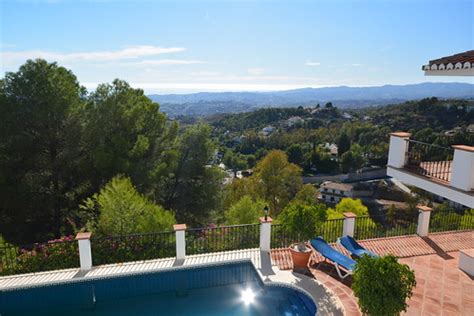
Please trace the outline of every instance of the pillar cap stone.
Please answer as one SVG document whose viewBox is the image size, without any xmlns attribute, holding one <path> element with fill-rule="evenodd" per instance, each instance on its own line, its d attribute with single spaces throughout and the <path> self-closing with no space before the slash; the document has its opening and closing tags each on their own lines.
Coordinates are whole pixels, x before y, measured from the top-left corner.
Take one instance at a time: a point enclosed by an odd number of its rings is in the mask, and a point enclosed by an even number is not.
<svg viewBox="0 0 474 316">
<path fill-rule="evenodd" d="M 186 224 L 177 224 L 173 225 L 174 232 L 175 231 L 182 231 L 187 229 L 187 228 Z"/>
<path fill-rule="evenodd" d="M 267 216 L 267 220 L 265 222 L 265 217 L 260 217 L 259 219 L 260 223 L 270 223 L 272 222 L 272 218 L 269 216 Z"/>
<path fill-rule="evenodd" d="M 409 138 L 411 137 L 411 133 L 405 132 L 393 132 L 389 134 L 392 136 L 403 138 Z"/>
<path fill-rule="evenodd" d="M 92 233 L 90 232 L 81 232 L 77 233 L 77 234 L 75 238 L 77 240 L 87 240 L 91 238 Z"/>
<path fill-rule="evenodd" d="M 357 216 L 357 215 L 351 212 L 347 212 L 343 213 L 343 216 L 346 218 L 356 218 Z"/>
<path fill-rule="evenodd" d="M 431 207 L 424 205 L 417 205 L 417 209 L 424 212 L 431 212 L 433 209 Z"/>
<path fill-rule="evenodd" d="M 470 152 L 474 152 L 474 146 L 460 145 L 452 145 L 452 148 L 459 150 Z"/>
</svg>

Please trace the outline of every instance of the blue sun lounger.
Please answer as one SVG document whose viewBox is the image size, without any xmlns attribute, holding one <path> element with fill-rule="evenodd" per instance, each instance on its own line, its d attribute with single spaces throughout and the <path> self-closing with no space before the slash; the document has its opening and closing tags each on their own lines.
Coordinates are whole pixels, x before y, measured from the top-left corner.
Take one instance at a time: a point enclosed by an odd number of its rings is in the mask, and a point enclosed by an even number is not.
<svg viewBox="0 0 474 316">
<path fill-rule="evenodd" d="M 340 238 L 339 238 L 337 242 L 343 246 L 350 254 L 357 258 L 359 258 L 363 256 L 364 255 L 368 255 L 375 258 L 380 256 L 366 249 L 359 244 L 356 240 L 349 236 L 345 236 Z"/>
<path fill-rule="evenodd" d="M 316 237 L 310 241 L 310 245 L 326 259 L 327 259 L 334 263 L 337 272 L 340 278 L 343 279 L 352 274 L 354 270 L 356 265 L 356 261 L 346 256 L 340 252 L 331 247 L 322 237 Z M 344 276 L 341 270 L 340 267 L 342 267 L 347 271 Z"/>
</svg>

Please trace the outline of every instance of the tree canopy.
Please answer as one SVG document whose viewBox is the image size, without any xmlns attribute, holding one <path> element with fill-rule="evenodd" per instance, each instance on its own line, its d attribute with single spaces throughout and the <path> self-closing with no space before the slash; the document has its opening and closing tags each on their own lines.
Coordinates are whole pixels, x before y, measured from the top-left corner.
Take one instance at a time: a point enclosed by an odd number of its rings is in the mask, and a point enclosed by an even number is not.
<svg viewBox="0 0 474 316">
<path fill-rule="evenodd" d="M 39 59 L 27 61 L 17 72 L 7 73 L 0 83 L 0 148 L 0 230 L 7 241 L 24 243 L 50 240 L 71 233 L 85 225 L 78 209 L 83 200 L 98 192 L 118 174 L 130 179 L 141 196 L 175 212 L 177 219 L 192 225 L 204 225 L 208 223 L 210 213 L 220 206 L 222 175 L 219 169 L 213 166 L 215 146 L 210 136 L 210 128 L 204 124 L 182 129 L 174 121 L 168 121 L 158 105 L 145 96 L 143 90 L 131 88 L 129 84 L 118 79 L 109 84 L 100 84 L 95 91 L 89 93 L 80 85 L 72 72 L 56 64 Z"/>
<path fill-rule="evenodd" d="M 296 165 L 288 162 L 288 158 L 284 152 L 275 150 L 268 153 L 256 166 L 255 175 L 258 185 L 262 187 L 263 196 L 264 200 L 268 202 L 270 206 L 270 210 L 276 216 L 281 210 L 296 194 L 302 186 L 301 169 Z"/>
<path fill-rule="evenodd" d="M 265 202 L 260 199 L 254 200 L 248 195 L 244 195 L 238 202 L 233 205 L 227 210 L 225 215 L 226 219 L 226 223 L 231 225 L 240 224 L 245 224 L 258 223 L 258 219 L 263 216 L 263 210 L 265 206 Z"/>
</svg>

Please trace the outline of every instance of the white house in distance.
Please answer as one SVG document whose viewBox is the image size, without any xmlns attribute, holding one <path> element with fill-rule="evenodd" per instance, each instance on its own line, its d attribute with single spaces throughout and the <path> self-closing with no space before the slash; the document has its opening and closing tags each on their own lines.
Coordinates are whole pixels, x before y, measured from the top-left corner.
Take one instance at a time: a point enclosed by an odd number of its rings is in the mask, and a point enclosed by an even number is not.
<svg viewBox="0 0 474 316">
<path fill-rule="evenodd" d="M 336 144 L 332 143 L 331 144 L 326 142 L 324 146 L 324 148 L 328 150 L 330 152 L 331 156 L 337 156 L 338 154 L 338 146 Z"/>
<path fill-rule="evenodd" d="M 300 125 L 304 123 L 304 119 L 298 116 L 294 116 L 289 118 L 286 120 L 286 124 L 289 128 L 290 127 L 297 125 Z"/>
<path fill-rule="evenodd" d="M 264 127 L 260 132 L 261 135 L 265 137 L 270 135 L 274 132 L 276 131 L 276 127 L 272 126 L 269 125 L 269 126 Z"/>
<path fill-rule="evenodd" d="M 387 175 L 395 178 L 407 184 L 414 186 L 470 208 L 474 208 L 474 147 L 461 144 L 445 148 L 431 144 L 423 143 L 410 139 L 411 134 L 404 132 L 394 132 L 390 136 L 389 156 L 387 166 Z M 430 61 L 428 65 L 423 66 L 426 75 L 474 76 L 474 50 Z"/>
<path fill-rule="evenodd" d="M 371 191 L 366 189 L 366 190 L 358 188 L 353 184 L 333 182 L 331 181 L 327 181 L 322 183 L 319 189 L 320 193 L 319 198 L 325 202 L 330 203 L 338 203 L 341 199 L 346 198 L 351 198 L 368 197 L 372 195 Z"/>
</svg>

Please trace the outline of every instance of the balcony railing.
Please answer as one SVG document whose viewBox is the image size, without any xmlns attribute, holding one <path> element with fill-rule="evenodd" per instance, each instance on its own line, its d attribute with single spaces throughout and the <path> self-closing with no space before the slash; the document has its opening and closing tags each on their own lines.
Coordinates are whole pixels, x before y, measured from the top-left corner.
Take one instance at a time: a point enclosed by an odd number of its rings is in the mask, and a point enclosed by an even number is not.
<svg viewBox="0 0 474 316">
<path fill-rule="evenodd" d="M 84 271 L 90 269 L 92 265 L 87 268 L 83 264 L 84 259 L 92 262 L 94 266 L 104 264 L 174 257 L 178 260 L 178 254 L 185 249 L 183 256 L 190 255 L 235 250 L 260 248 L 261 251 L 268 252 L 276 248 L 286 248 L 292 243 L 302 241 L 298 235 L 287 232 L 282 225 L 265 220 L 259 224 L 184 229 L 164 232 L 87 239 L 84 245 L 83 239 L 73 240 L 72 236 L 48 242 L 28 245 L 13 245 L 6 243 L 0 243 L 0 275 L 6 275 L 81 267 Z M 390 215 L 362 216 L 346 216 L 345 218 L 328 220 L 320 223 L 315 227 L 314 236 L 321 236 L 329 242 L 334 242 L 343 235 L 353 236 L 357 239 L 366 239 L 417 234 L 421 236 L 427 236 L 429 232 L 440 232 L 474 230 L 474 214 L 471 210 L 460 213 L 431 213 L 431 208 L 419 207 L 420 213 L 392 219 Z"/>
<path fill-rule="evenodd" d="M 465 215 L 454 212 L 444 213 L 437 213 L 433 214 L 429 224 L 429 228 L 430 232 L 440 232 L 457 231 L 470 230 L 474 229 L 474 212 L 470 211 L 466 211 Z"/>
<path fill-rule="evenodd" d="M 91 239 L 91 247 L 93 262 L 94 265 L 100 265 L 121 262 L 146 260 L 170 257 L 174 257 L 176 253 L 175 244 L 175 231 L 167 231 L 165 232 L 143 234 L 133 234 L 129 235 L 100 237 Z"/>
<path fill-rule="evenodd" d="M 405 168 L 417 174 L 431 178 L 444 183 L 449 184 L 451 180 L 453 160 L 454 150 L 450 148 L 443 147 L 413 140 L 407 140 L 408 144 L 408 149 L 406 153 L 406 163 Z"/>
<path fill-rule="evenodd" d="M 417 227 L 418 215 L 410 216 L 403 219 L 399 219 L 391 218 L 387 215 L 381 214 L 382 215 L 370 216 L 358 216 L 355 221 L 355 226 L 354 237 L 357 239 L 367 239 L 410 235 L 416 234 Z"/>
<path fill-rule="evenodd" d="M 332 219 L 324 221 L 318 224 L 315 228 L 314 236 L 322 236 L 326 241 L 331 242 L 335 242 L 341 235 L 342 237 L 343 229 L 344 217 L 339 219 Z M 299 234 L 290 233 L 284 229 L 283 225 L 279 224 L 274 224 L 276 225 L 272 225 L 271 236 L 271 248 L 285 248 L 293 243 L 300 242 L 301 238 L 297 235 Z"/>
<path fill-rule="evenodd" d="M 259 245 L 259 224 L 247 224 L 245 225 L 222 226 L 217 227 L 193 228 L 186 230 L 186 254 L 195 254 L 208 253 L 241 249 L 257 248 Z"/>
</svg>

